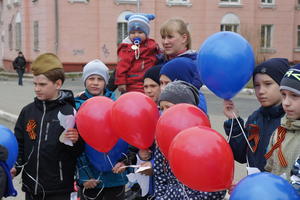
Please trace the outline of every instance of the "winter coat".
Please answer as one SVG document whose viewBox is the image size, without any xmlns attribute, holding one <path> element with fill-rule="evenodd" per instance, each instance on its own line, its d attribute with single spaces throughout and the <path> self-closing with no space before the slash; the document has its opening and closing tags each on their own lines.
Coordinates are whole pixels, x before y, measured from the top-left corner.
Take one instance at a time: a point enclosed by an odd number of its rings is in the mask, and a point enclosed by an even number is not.
<svg viewBox="0 0 300 200">
<path fill-rule="evenodd" d="M 125 173 L 117 174 L 113 173 L 112 171 L 106 172 L 102 172 L 97 169 L 91 163 L 85 153 L 84 154 L 83 152 L 77 160 L 77 181 L 80 186 L 83 186 L 83 183 L 90 179 L 97 179 L 100 181 L 96 188 L 100 188 L 104 187 L 105 188 L 121 186 L 125 185 L 128 181 L 128 180 Z M 76 107 L 77 111 L 83 103 L 90 98 L 94 97 L 86 90 L 83 94 L 78 97 L 75 98 Z M 112 100 L 116 100 L 115 99 L 114 93 L 106 89 L 105 88 L 104 96 L 105 96 L 112 99 Z"/>
<path fill-rule="evenodd" d="M 249 167 L 255 167 L 265 172 L 264 167 L 266 163 L 266 160 L 264 156 L 266 154 L 270 138 L 275 129 L 280 125 L 280 120 L 284 115 L 284 111 L 281 104 L 280 106 L 265 107 L 261 107 L 249 116 L 245 126 L 242 118 L 238 118 L 240 123 L 243 128 L 247 138 L 251 135 L 259 134 L 259 140 L 256 151 L 253 154 L 248 146 L 240 127 L 236 119 L 234 118 L 231 138 L 229 143 L 232 149 L 234 156 L 235 160 L 241 163 L 246 163 L 248 158 Z M 231 119 L 224 122 L 224 128 L 227 135 L 229 135 L 232 121 Z M 253 149 L 255 146 L 255 141 L 251 139 L 250 143 Z"/>
<path fill-rule="evenodd" d="M 168 199 L 177 200 L 181 200 L 185 199 L 194 200 L 220 200 L 225 198 L 226 191 L 214 192 L 204 192 L 193 190 L 184 185 L 178 181 L 171 170 L 168 162 L 161 152 L 157 147 L 154 154 L 154 165 L 153 167 L 154 171 L 153 178 L 154 176 L 155 200 L 170 200 Z"/>
<path fill-rule="evenodd" d="M 127 36 L 118 47 L 118 56 L 119 60 L 117 64 L 115 78 L 115 85 L 129 85 L 129 88 L 134 88 L 143 92 L 143 77 L 145 72 L 150 68 L 156 64 L 157 60 L 157 56 L 159 52 L 159 48 L 157 43 L 152 39 L 148 38 L 140 44 L 139 49 L 140 54 L 138 58 L 135 57 L 135 50 L 132 49 L 133 43 Z"/>
<path fill-rule="evenodd" d="M 15 128 L 15 133 L 18 143 L 19 150 L 16 168 L 20 171 L 20 167 L 25 166 L 22 175 L 22 190 L 29 193 L 42 195 L 44 191 L 46 195 L 68 193 L 73 192 L 73 186 L 76 163 L 76 159 L 83 150 L 83 144 L 80 140 L 72 146 L 65 145 L 59 141 L 59 137 L 65 130 L 60 124 L 58 117 L 59 112 L 64 115 L 73 115 L 74 98 L 72 92 L 67 90 L 62 90 L 59 97 L 55 100 L 43 101 L 35 98 L 33 103 L 31 103 L 23 108 L 18 118 Z"/>
<path fill-rule="evenodd" d="M 281 121 L 281 126 L 286 129 L 286 134 L 284 139 L 281 144 L 281 149 L 284 157 L 287 162 L 287 167 L 283 167 L 280 163 L 278 156 L 278 152 L 279 148 L 275 149 L 269 159 L 267 159 L 267 163 L 265 167 L 266 170 L 272 173 L 280 176 L 281 175 L 285 173 L 288 180 L 290 179 L 290 174 L 295 161 L 300 154 L 300 120 L 295 120 L 289 119 L 285 116 Z M 278 128 L 272 135 L 271 137 L 269 146 L 268 151 L 270 150 L 273 145 L 277 142 L 277 140 Z"/>
<path fill-rule="evenodd" d="M 13 66 L 15 70 L 19 69 L 20 70 L 25 70 L 26 62 L 25 58 L 23 57 L 25 56 L 18 56 L 18 58 L 17 56 L 13 62 Z"/>
</svg>

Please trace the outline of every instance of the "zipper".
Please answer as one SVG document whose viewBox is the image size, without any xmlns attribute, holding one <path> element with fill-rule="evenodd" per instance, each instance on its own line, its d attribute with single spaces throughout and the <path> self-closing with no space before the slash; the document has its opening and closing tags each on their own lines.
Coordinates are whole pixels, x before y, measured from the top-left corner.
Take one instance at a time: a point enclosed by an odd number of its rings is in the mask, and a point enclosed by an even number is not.
<svg viewBox="0 0 300 200">
<path fill-rule="evenodd" d="M 39 178 L 39 154 L 41 141 L 42 131 L 44 119 L 46 112 L 46 108 L 45 101 L 43 101 L 43 113 L 40 126 L 39 137 L 38 142 L 37 157 L 37 163 L 36 170 L 37 170 L 36 174 L 36 178 L 35 189 L 34 194 L 37 195 L 38 186 Z"/>
<path fill-rule="evenodd" d="M 63 162 L 59 161 L 59 166 L 60 176 L 60 180 L 63 181 L 63 174 L 62 167 L 62 163 Z"/>
<path fill-rule="evenodd" d="M 51 123 L 47 122 L 46 128 L 45 141 L 47 141 L 49 128 L 50 124 Z"/>
</svg>

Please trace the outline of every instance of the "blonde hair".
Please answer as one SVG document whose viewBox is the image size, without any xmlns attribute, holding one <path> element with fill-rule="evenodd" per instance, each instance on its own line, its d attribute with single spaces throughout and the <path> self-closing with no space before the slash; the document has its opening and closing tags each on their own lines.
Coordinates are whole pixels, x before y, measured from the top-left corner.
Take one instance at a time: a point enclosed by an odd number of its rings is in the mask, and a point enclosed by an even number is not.
<svg viewBox="0 0 300 200">
<path fill-rule="evenodd" d="M 160 31 L 161 37 L 164 37 L 173 33 L 174 32 L 176 32 L 182 35 L 186 34 L 187 36 L 187 43 L 186 45 L 187 49 L 191 49 L 191 37 L 190 33 L 188 29 L 188 25 L 181 19 L 175 18 L 171 19 L 170 19 L 161 26 Z"/>
</svg>

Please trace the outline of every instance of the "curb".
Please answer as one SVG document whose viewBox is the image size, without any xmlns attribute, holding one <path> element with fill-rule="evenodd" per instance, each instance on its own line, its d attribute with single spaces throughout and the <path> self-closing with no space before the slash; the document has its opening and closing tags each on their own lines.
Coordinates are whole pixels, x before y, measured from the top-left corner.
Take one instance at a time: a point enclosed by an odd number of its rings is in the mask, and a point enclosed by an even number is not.
<svg viewBox="0 0 300 200">
<path fill-rule="evenodd" d="M 0 119 L 4 120 L 10 123 L 16 123 L 18 116 L 4 111 L 2 110 L 0 110 Z"/>
</svg>

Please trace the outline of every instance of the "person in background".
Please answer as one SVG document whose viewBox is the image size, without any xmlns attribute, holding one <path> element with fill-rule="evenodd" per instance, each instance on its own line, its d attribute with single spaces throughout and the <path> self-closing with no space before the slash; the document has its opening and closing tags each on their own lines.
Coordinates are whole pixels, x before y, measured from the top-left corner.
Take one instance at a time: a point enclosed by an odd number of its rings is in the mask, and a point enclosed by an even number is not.
<svg viewBox="0 0 300 200">
<path fill-rule="evenodd" d="M 282 98 L 282 105 L 284 110 L 286 114 L 281 120 L 280 126 L 275 130 L 270 139 L 268 151 L 265 155 L 267 162 L 265 167 L 266 171 L 268 171 L 277 175 L 284 175 L 290 182 L 291 171 L 295 162 L 300 154 L 300 63 L 286 72 L 280 83 L 280 91 Z"/>
<path fill-rule="evenodd" d="M 23 84 L 23 75 L 25 71 L 26 61 L 24 56 L 22 52 L 20 51 L 18 54 L 18 55 L 13 62 L 13 67 L 16 71 L 18 75 L 18 85 L 22 86 Z"/>
<path fill-rule="evenodd" d="M 73 93 L 68 90 L 61 90 L 65 77 L 62 63 L 56 55 L 51 53 L 44 53 L 39 56 L 33 61 L 32 66 L 34 91 L 36 95 L 33 102 L 27 105 L 22 109 L 15 126 L 15 133 L 18 143 L 18 156 L 16 166 L 10 170 L 14 176 L 22 171 L 22 189 L 25 193 L 25 200 L 38 200 L 42 199 L 53 200 L 63 200 L 70 199 L 70 195 L 73 190 L 74 177 L 77 158 L 83 150 L 83 144 L 75 128 L 65 128 L 60 124 L 65 123 L 60 120 L 59 116 L 74 115 L 74 100 Z M 64 143 L 65 140 L 69 141 L 69 144 Z"/>
<path fill-rule="evenodd" d="M 261 171 L 265 171 L 266 160 L 264 156 L 267 150 L 270 138 L 272 134 L 280 124 L 280 120 L 284 115 L 284 111 L 281 102 L 282 101 L 279 88 L 280 82 L 286 72 L 289 68 L 288 60 L 284 58 L 272 58 L 260 64 L 254 69 L 253 76 L 253 83 L 256 97 L 261 106 L 249 116 L 245 126 L 243 120 L 239 115 L 233 101 L 229 100 L 224 100 L 224 104 L 223 111 L 228 120 L 224 122 L 224 128 L 227 135 L 231 135 L 229 143 L 232 149 L 234 155 L 234 159 L 240 163 L 247 163 L 249 167 L 257 168 Z M 242 135 L 244 131 L 246 136 Z M 247 140 L 246 142 L 245 136 Z"/>
<path fill-rule="evenodd" d="M 143 76 L 146 71 L 157 63 L 157 56 L 159 53 L 159 48 L 157 43 L 153 39 L 149 38 L 150 26 L 149 22 L 156 17 L 152 14 L 146 14 L 139 13 L 135 14 L 130 14 L 125 17 L 128 22 L 128 28 L 129 36 L 122 41 L 119 45 L 118 50 L 118 56 L 119 60 L 117 64 L 115 76 L 115 84 L 118 85 L 118 90 L 122 93 L 133 91 L 144 92 L 143 87 Z"/>
<path fill-rule="evenodd" d="M 160 88 L 160 80 L 159 82 L 160 71 L 162 67 L 162 65 L 157 65 L 147 70 L 144 76 L 144 93 L 149 97 L 156 103 L 158 103 L 158 99 L 161 91 Z"/>
</svg>

